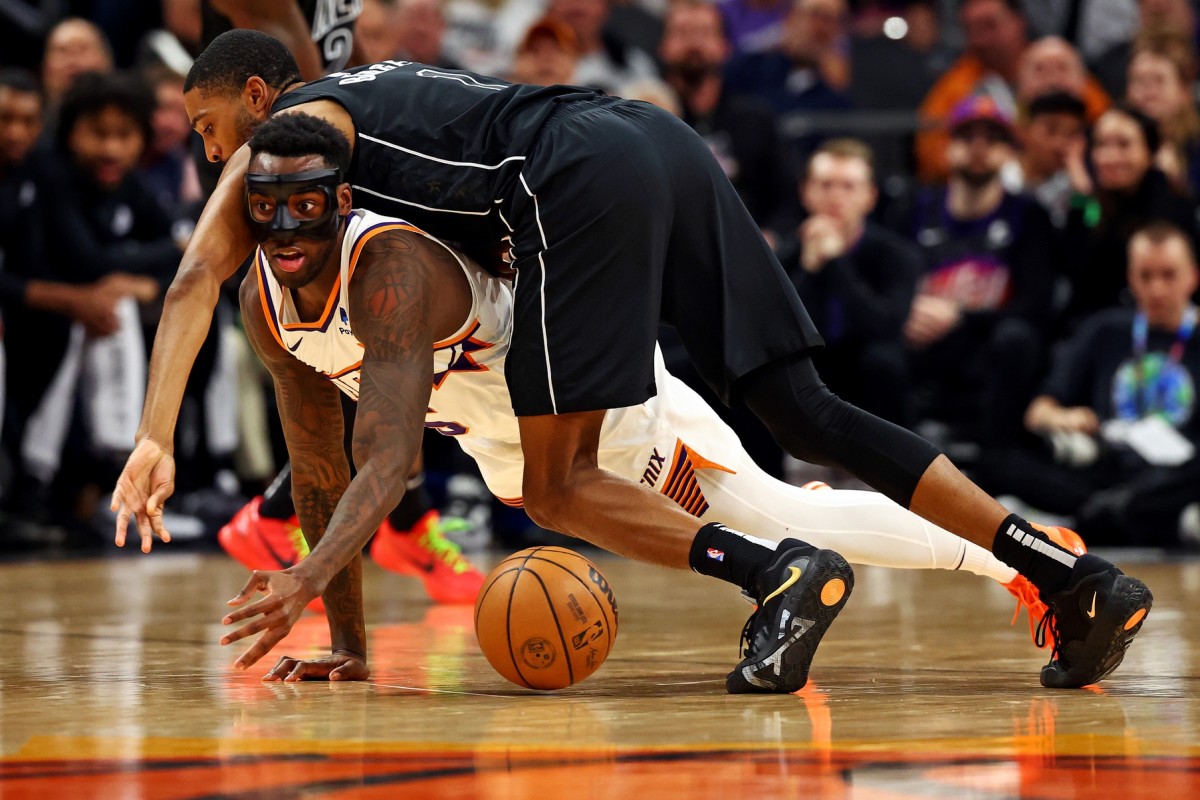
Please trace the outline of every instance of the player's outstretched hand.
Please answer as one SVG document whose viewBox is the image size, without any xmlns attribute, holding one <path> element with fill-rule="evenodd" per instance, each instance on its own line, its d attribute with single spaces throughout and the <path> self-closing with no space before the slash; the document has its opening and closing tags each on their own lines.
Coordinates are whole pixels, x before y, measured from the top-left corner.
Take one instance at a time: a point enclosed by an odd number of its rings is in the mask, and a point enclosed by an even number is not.
<svg viewBox="0 0 1200 800">
<path fill-rule="evenodd" d="M 129 457 L 119 478 L 111 500 L 110 509 L 117 513 L 114 544 L 122 548 L 125 544 L 130 516 L 136 520 L 142 551 L 147 553 L 151 551 L 153 536 L 157 535 L 163 542 L 170 542 L 170 535 L 163 523 L 163 506 L 174 490 L 175 465 L 172 453 L 151 438 L 145 437 L 137 445 Z"/>
<path fill-rule="evenodd" d="M 305 661 L 285 656 L 280 657 L 273 668 L 263 678 L 264 682 L 315 680 L 344 681 L 360 681 L 368 679 L 370 672 L 368 666 L 361 656 L 343 651 L 336 651 L 331 655 L 315 660 Z"/>
<path fill-rule="evenodd" d="M 222 624 L 229 625 L 246 620 L 251 620 L 223 637 L 219 643 L 226 645 L 262 631 L 263 635 L 233 663 L 235 667 L 244 670 L 258 661 L 286 636 L 303 612 L 307 604 L 319 594 L 303 578 L 289 571 L 254 571 L 242 591 L 227 603 L 231 606 L 244 606 L 226 616 Z M 259 591 L 267 596 L 250 604 L 244 605 Z"/>
</svg>

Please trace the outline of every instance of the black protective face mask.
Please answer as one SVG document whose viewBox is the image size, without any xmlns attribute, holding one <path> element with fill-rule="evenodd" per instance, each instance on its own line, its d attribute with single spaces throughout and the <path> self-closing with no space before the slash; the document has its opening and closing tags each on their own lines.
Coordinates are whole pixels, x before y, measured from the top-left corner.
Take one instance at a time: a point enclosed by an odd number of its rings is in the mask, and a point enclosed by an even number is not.
<svg viewBox="0 0 1200 800">
<path fill-rule="evenodd" d="M 337 188 L 342 182 L 341 169 L 331 168 L 281 174 L 257 173 L 245 173 L 247 218 L 256 240 L 262 242 L 272 238 L 288 241 L 299 236 L 316 240 L 328 240 L 337 236 L 340 223 L 338 212 Z M 292 216 L 288 203 L 293 195 L 319 190 L 326 198 L 325 209 L 317 218 L 299 220 Z M 274 215 L 268 220 L 259 219 L 250 204 L 249 197 L 252 191 L 275 199 Z"/>
</svg>

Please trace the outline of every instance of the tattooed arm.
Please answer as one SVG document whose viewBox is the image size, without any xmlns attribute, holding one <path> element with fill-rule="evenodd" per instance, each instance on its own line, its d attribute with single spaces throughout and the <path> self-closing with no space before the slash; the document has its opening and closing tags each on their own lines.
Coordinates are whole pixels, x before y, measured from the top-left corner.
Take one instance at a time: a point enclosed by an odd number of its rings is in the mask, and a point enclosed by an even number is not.
<svg viewBox="0 0 1200 800">
<path fill-rule="evenodd" d="M 407 477 L 419 451 L 433 373 L 432 348 L 436 333 L 456 330 L 469 310 L 470 293 L 462 274 L 444 248 L 403 230 L 380 232 L 366 242 L 349 288 L 350 315 L 355 334 L 364 347 L 360 379 L 360 395 L 353 445 L 357 473 L 338 502 L 325 534 L 303 561 L 283 573 L 266 573 L 256 584 L 253 580 L 232 603 L 241 606 L 256 590 L 272 592 L 271 596 L 229 614 L 227 623 L 263 616 L 224 637 L 224 644 L 260 631 L 267 631 L 239 660 L 240 666 L 254 663 L 288 632 L 306 602 L 327 587 L 342 568 L 354 561 L 388 512 L 396 506 L 404 494 Z M 326 593 L 327 609 L 332 594 Z"/>
<path fill-rule="evenodd" d="M 286 351 L 273 337 L 263 312 L 255 272 L 251 271 L 242 285 L 240 295 L 243 322 L 250 343 L 273 377 L 278 408 L 292 466 L 292 488 L 295 507 L 305 537 L 311 548 L 315 547 L 324 535 L 338 503 L 350 482 L 350 472 L 343 445 L 342 412 L 338 390 L 330 381 Z M 322 592 L 330 628 L 332 653 L 354 656 L 365 665 L 367 650 L 361 586 L 361 555 L 349 560 Z M 282 659 L 267 677 L 271 678 L 282 666 Z"/>
</svg>

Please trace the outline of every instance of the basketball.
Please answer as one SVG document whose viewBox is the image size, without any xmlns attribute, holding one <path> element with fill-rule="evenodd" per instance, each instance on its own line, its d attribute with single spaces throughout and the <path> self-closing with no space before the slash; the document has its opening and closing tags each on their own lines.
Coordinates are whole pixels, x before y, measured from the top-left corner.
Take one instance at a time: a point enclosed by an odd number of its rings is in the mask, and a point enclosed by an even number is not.
<svg viewBox="0 0 1200 800">
<path fill-rule="evenodd" d="M 510 682 L 530 689 L 551 690 L 566 688 L 592 675 L 606 660 L 617 635 L 617 603 L 608 582 L 596 566 L 574 551 L 559 547 L 533 547 L 514 554 L 497 565 L 486 578 L 475 605 L 475 629 L 481 649 L 494 669 Z"/>
</svg>

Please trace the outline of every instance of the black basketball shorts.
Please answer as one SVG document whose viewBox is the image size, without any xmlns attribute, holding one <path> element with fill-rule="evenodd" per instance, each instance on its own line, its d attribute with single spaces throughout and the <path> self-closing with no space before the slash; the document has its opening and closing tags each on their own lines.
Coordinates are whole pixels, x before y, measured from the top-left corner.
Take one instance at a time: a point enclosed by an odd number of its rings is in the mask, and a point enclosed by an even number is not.
<svg viewBox="0 0 1200 800">
<path fill-rule="evenodd" d="M 503 221 L 510 228 L 516 261 L 514 328 L 505 370 L 514 408 L 519 416 L 568 413 L 638 405 L 655 394 L 653 355 L 660 320 L 675 325 L 702 377 L 729 403 L 732 383 L 755 368 L 823 344 L 790 281 L 703 140 L 675 116 L 646 103 L 604 98 L 566 104 L 547 121 L 526 159 Z"/>
</svg>

